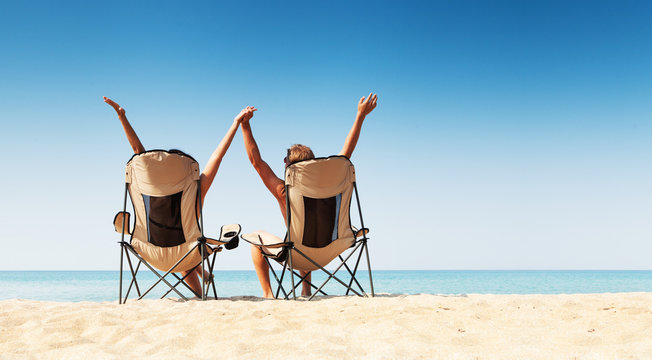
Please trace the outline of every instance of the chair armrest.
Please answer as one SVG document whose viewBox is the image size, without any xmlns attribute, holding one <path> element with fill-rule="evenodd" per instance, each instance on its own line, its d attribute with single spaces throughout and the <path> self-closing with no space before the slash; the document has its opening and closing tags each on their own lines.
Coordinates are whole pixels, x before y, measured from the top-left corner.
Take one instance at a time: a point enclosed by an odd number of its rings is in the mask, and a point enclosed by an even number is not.
<svg viewBox="0 0 652 360">
<path fill-rule="evenodd" d="M 290 242 L 264 243 L 262 238 L 256 233 L 251 233 L 249 234 L 242 234 L 242 239 L 255 246 L 259 248 L 264 256 L 282 261 L 286 258 L 284 254 L 287 254 L 287 249 L 294 244 Z"/>
<path fill-rule="evenodd" d="M 265 240 L 269 243 L 265 243 L 260 235 L 255 233 L 241 235 L 241 239 L 260 249 L 261 253 L 266 257 L 279 260 L 280 261 L 284 261 L 285 257 L 288 248 L 292 247 L 292 242 L 280 241 L 282 242 L 274 242 L 277 240 Z"/>
<path fill-rule="evenodd" d="M 286 247 L 291 245 L 291 243 L 287 242 L 273 243 L 267 244 L 263 243 L 262 239 L 258 234 L 254 233 L 249 233 L 251 234 L 245 234 L 241 235 L 241 238 L 247 242 L 253 245 L 260 246 L 267 248 L 277 248 Z"/>
<path fill-rule="evenodd" d="M 357 228 L 352 226 L 355 238 L 362 237 L 363 235 L 366 236 L 369 232 L 370 230 L 367 228 L 357 229 Z"/>
<path fill-rule="evenodd" d="M 131 236 L 132 232 L 130 228 L 130 213 L 128 212 L 121 211 L 116 214 L 113 221 L 115 231 L 119 233 L 123 233 L 123 226 L 124 226 L 125 234 L 130 234 Z M 124 220 L 124 224 L 123 223 Z"/>
<path fill-rule="evenodd" d="M 244 234 L 240 236 L 243 240 L 253 245 L 265 247 L 264 248 L 276 249 L 292 245 L 292 243 L 286 242 L 284 242 L 268 244 L 263 243 L 263 239 L 258 234 L 252 233 L 254 234 Z"/>
<path fill-rule="evenodd" d="M 236 248 L 239 244 L 239 235 L 242 227 L 238 224 L 222 225 L 219 239 L 206 238 L 206 240 L 209 244 L 216 245 L 224 245 L 225 248 L 229 250 Z"/>
</svg>

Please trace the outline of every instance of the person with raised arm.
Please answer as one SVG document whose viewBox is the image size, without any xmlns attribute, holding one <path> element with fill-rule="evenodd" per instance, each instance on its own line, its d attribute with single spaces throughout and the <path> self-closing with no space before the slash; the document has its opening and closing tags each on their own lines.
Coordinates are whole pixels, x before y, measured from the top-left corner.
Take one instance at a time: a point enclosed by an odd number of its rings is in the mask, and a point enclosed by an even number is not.
<svg viewBox="0 0 652 360">
<path fill-rule="evenodd" d="M 201 191 L 200 189 L 201 203 L 203 206 L 205 196 L 209 189 L 218 171 L 221 162 L 233 139 L 239 125 L 251 118 L 257 109 L 251 106 L 243 109 L 234 119 L 226 134 L 212 154 L 207 163 L 200 176 Z M 146 151 L 139 138 L 127 119 L 125 110 L 111 99 L 104 97 L 104 102 L 113 107 L 116 112 L 123 127 L 128 140 L 135 154 L 139 154 Z M 201 266 L 198 266 L 192 270 L 182 272 L 183 276 L 189 275 L 185 280 L 188 285 L 199 295 L 202 291 L 199 279 L 201 278 Z M 178 150 L 170 150 L 183 155 L 188 155 Z M 208 277 L 208 273 L 204 273 L 204 277 Z"/>
<path fill-rule="evenodd" d="M 251 129 L 250 122 L 251 116 L 241 123 L 245 147 L 250 161 L 265 185 L 277 201 L 284 219 L 286 220 L 285 184 L 283 180 L 275 175 L 268 164 L 262 159 Z M 357 144 L 364 119 L 376 107 L 378 95 L 371 93 L 366 97 L 362 97 L 358 104 L 357 114 L 353 125 L 347 136 L 342 149 L 338 154 L 350 158 Z M 263 291 L 263 298 L 273 298 L 269 275 L 269 267 L 259 247 L 252 244 L 251 249 L 251 255 L 256 272 Z M 309 147 L 299 144 L 294 144 L 287 150 L 287 154 L 284 159 L 285 167 L 299 161 L 313 159 L 315 156 Z M 283 241 L 274 235 L 264 231 L 253 232 L 260 236 L 264 243 L 278 243 Z M 310 284 L 303 281 L 302 290 L 302 296 L 311 296 L 311 290 Z M 308 272 L 301 271 L 301 275 L 310 283 L 311 277 Z"/>
</svg>

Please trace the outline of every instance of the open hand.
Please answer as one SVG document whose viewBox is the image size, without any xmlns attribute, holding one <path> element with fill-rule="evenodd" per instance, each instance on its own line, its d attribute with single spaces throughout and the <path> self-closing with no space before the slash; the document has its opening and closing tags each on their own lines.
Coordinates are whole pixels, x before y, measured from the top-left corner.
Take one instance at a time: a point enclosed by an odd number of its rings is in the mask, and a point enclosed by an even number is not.
<svg viewBox="0 0 652 360">
<path fill-rule="evenodd" d="M 125 115 L 125 110 L 112 100 L 104 96 L 103 98 L 106 103 L 113 107 L 120 117 Z"/>
<path fill-rule="evenodd" d="M 242 109 L 240 113 L 234 118 L 234 121 L 238 122 L 240 124 L 247 122 L 253 117 L 255 111 L 259 110 L 252 106 L 245 107 L 247 108 Z"/>
<path fill-rule="evenodd" d="M 376 106 L 377 100 L 377 94 L 370 93 L 365 99 L 364 95 L 360 100 L 358 106 L 358 111 L 361 115 L 365 116 L 369 114 Z"/>
</svg>

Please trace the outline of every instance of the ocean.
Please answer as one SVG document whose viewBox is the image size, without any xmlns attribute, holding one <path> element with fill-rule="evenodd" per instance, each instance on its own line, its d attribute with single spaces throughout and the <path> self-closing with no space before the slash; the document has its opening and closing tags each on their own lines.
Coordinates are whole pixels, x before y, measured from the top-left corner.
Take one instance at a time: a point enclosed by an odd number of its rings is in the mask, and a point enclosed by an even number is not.
<svg viewBox="0 0 652 360">
<path fill-rule="evenodd" d="M 518 270 L 490 271 L 430 271 L 401 271 L 379 270 L 372 272 L 375 292 L 397 294 L 491 294 L 553 294 L 627 292 L 652 292 L 652 271 L 524 271 Z M 9 299 L 23 299 L 72 302 L 87 301 L 99 302 L 108 301 L 116 301 L 118 297 L 119 271 L 0 271 L 0 300 Z M 258 296 L 262 294 L 254 271 L 217 271 L 215 275 L 218 297 L 228 297 L 246 295 Z M 332 280 L 323 289 L 329 295 L 343 295 L 342 286 Z M 138 275 L 141 289 L 155 281 L 155 276 L 150 273 L 143 273 Z M 159 284 L 146 298 L 158 298 L 167 290 L 163 284 Z M 366 270 L 358 274 L 362 286 L 369 293 L 368 274 Z M 320 283 L 326 278 L 320 275 L 314 275 L 313 283 Z M 337 272 L 344 282 L 348 282 L 348 274 Z M 190 296 L 190 291 L 183 290 L 184 295 Z M 129 273 L 124 273 L 125 279 L 129 279 Z M 178 297 L 175 293 L 169 297 Z M 125 281 L 124 289 L 129 283 Z"/>
</svg>

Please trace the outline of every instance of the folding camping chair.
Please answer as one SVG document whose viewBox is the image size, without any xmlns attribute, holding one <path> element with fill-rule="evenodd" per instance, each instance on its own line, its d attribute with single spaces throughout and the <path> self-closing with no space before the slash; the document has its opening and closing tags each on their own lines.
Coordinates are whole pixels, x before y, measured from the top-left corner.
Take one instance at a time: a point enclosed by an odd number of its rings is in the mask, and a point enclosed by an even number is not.
<svg viewBox="0 0 652 360">
<path fill-rule="evenodd" d="M 114 229 L 121 234 L 120 280 L 119 303 L 125 303 L 133 286 L 141 299 L 161 282 L 170 288 L 161 298 L 173 291 L 183 299 L 188 300 L 176 287 L 182 284 L 196 295 L 205 301 L 211 286 L 215 299 L 217 295 L 213 274 L 216 253 L 222 251 L 222 245 L 228 249 L 237 248 L 240 225 L 235 224 L 222 226 L 220 237 L 216 239 L 205 238 L 203 231 L 203 221 L 200 191 L 200 175 L 198 163 L 189 155 L 161 150 L 154 150 L 134 155 L 127 164 L 123 212 L 118 212 L 114 219 Z M 202 269 L 208 268 L 209 278 L 205 279 L 202 270 L 202 294 L 197 294 L 184 282 L 185 276 L 181 277 L 175 273 L 193 269 L 200 264 Z M 141 291 L 136 277 L 142 263 L 159 279 L 145 291 Z M 126 257 L 132 279 L 123 298 L 123 262 Z M 134 209 L 135 219 L 132 228 L 127 208 L 127 197 L 128 193 Z M 177 282 L 165 279 L 171 274 L 175 277 Z M 131 256 L 139 261 L 134 268 Z M 125 235 L 131 235 L 130 242 L 125 241 Z M 156 269 L 165 272 L 162 276 Z"/>
<path fill-rule="evenodd" d="M 283 242 L 275 243 L 263 243 L 265 240 L 255 233 L 241 235 L 244 240 L 260 248 L 278 284 L 275 294 L 277 299 L 281 290 L 285 299 L 289 299 L 290 293 L 283 288 L 283 279 L 287 269 L 291 278 L 291 294 L 296 300 L 296 288 L 304 281 L 316 290 L 308 300 L 312 300 L 318 293 L 325 295 L 323 288 L 332 278 L 346 288 L 346 296 L 351 292 L 359 296 L 368 296 L 355 276 L 358 269 L 363 251 L 366 256 L 371 295 L 374 296 L 373 282 L 367 244 L 369 229 L 364 226 L 355 177 L 355 169 L 349 159 L 343 156 L 331 156 L 297 162 L 287 167 L 285 173 L 286 206 L 287 212 L 287 233 Z M 318 288 L 294 270 L 311 271 L 320 269 L 327 274 L 327 278 Z M 360 218 L 360 231 L 351 226 L 350 213 L 351 197 L 354 192 Z M 347 283 L 335 275 L 343 266 L 352 278 Z M 284 265 L 279 277 L 268 259 L 273 259 Z M 324 268 L 337 257 L 341 261 L 334 271 L 330 272 Z M 352 271 L 347 262 L 357 252 L 357 259 Z M 342 256 L 347 249 L 353 249 L 348 255 Z M 299 279 L 297 284 L 294 280 L 295 274 Z"/>
</svg>

